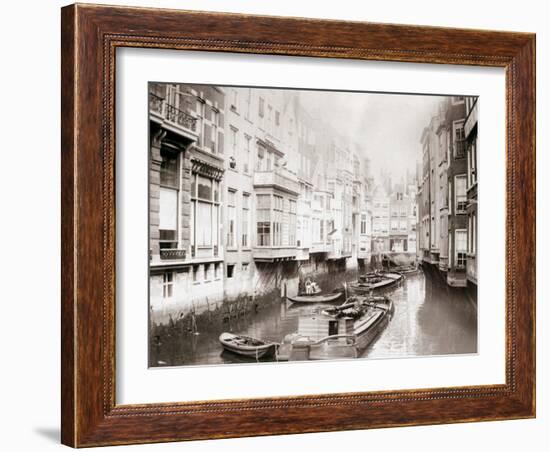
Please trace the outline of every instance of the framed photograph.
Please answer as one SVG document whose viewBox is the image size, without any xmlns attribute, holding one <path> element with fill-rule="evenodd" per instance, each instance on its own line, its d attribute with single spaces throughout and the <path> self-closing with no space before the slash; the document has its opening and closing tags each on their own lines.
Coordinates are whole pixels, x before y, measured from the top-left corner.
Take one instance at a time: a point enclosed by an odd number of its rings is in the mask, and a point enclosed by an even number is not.
<svg viewBox="0 0 550 452">
<path fill-rule="evenodd" d="M 534 34 L 76 4 L 62 8 L 62 443 L 77 447 L 524 418 L 535 417 L 535 38 Z"/>
</svg>

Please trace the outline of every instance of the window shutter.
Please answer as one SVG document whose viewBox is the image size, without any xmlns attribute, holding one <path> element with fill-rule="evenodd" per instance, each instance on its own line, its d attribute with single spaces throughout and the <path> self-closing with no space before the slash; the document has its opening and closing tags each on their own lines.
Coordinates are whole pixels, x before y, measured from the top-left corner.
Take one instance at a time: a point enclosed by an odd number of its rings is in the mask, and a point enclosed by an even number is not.
<svg viewBox="0 0 550 452">
<path fill-rule="evenodd" d="M 224 135 L 220 130 L 218 133 L 218 152 L 219 154 L 223 154 L 224 152 Z"/>
<path fill-rule="evenodd" d="M 203 146 L 210 149 L 212 148 L 211 131 L 211 125 L 207 123 L 205 123 L 204 130 L 203 142 Z"/>
</svg>

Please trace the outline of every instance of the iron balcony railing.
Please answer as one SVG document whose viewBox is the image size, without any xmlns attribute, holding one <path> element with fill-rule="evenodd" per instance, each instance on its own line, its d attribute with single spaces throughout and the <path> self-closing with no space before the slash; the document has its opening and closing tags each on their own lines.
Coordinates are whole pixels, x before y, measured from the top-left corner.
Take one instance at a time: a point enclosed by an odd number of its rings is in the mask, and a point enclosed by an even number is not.
<svg viewBox="0 0 550 452">
<path fill-rule="evenodd" d="M 189 113 L 179 109 L 167 102 L 164 98 L 153 93 L 149 93 L 149 107 L 151 112 L 155 112 L 168 121 L 176 124 L 190 131 L 196 132 L 197 126 L 197 119 Z"/>
<path fill-rule="evenodd" d="M 160 249 L 160 258 L 163 260 L 173 260 L 177 259 L 180 260 L 184 260 L 186 259 L 187 251 L 184 249 L 166 248 L 162 248 L 164 249 Z"/>
<path fill-rule="evenodd" d="M 166 104 L 166 120 L 177 124 L 185 128 L 194 132 L 196 131 L 196 127 L 197 119 L 188 113 L 181 110 L 169 104 Z"/>
</svg>

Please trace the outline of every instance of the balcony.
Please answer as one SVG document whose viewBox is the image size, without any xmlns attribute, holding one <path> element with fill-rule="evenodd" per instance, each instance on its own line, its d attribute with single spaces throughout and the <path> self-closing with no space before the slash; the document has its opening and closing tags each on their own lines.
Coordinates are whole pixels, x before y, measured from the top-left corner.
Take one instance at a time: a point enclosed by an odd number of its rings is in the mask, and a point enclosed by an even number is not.
<svg viewBox="0 0 550 452">
<path fill-rule="evenodd" d="M 197 128 L 197 119 L 189 113 L 179 109 L 172 105 L 168 104 L 165 99 L 153 93 L 149 93 L 149 108 L 151 117 L 175 126 L 180 129 L 182 129 L 186 132 L 196 134 Z"/>
<path fill-rule="evenodd" d="M 275 188 L 286 192 L 293 195 L 298 196 L 300 192 L 300 187 L 298 181 L 288 172 L 277 169 L 270 171 L 256 171 L 254 174 L 253 184 L 255 188 Z"/>
<path fill-rule="evenodd" d="M 329 251 L 330 249 L 330 245 L 324 242 L 315 242 L 311 244 L 310 249 L 310 253 L 325 253 Z"/>
<path fill-rule="evenodd" d="M 297 252 L 296 247 L 284 246 L 276 247 L 254 247 L 252 251 L 252 255 L 254 260 L 260 262 L 269 262 L 286 261 L 295 260 Z"/>
<path fill-rule="evenodd" d="M 185 260 L 187 255 L 187 250 L 183 249 L 165 248 L 164 249 L 160 249 L 160 259 L 163 260 Z"/>
</svg>

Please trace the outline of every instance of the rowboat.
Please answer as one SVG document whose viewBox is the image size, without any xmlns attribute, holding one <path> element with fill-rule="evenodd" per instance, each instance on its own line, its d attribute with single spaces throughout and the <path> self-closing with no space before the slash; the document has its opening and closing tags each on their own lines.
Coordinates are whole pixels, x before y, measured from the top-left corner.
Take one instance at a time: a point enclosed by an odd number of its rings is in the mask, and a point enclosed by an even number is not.
<svg viewBox="0 0 550 452">
<path fill-rule="evenodd" d="M 301 317 L 299 319 L 298 331 L 286 337 L 278 351 L 278 360 L 317 360 L 347 358 L 357 358 L 385 328 L 392 317 L 394 309 L 392 300 L 387 297 L 368 297 L 354 296 L 349 299 L 341 306 L 325 309 L 320 312 Z"/>
<path fill-rule="evenodd" d="M 224 332 L 219 337 L 219 341 L 225 350 L 239 355 L 257 359 L 263 357 L 272 355 L 276 350 L 278 344 L 272 342 L 268 342 L 248 336 L 231 334 L 233 333 Z"/>
<path fill-rule="evenodd" d="M 387 288 L 396 284 L 404 279 L 403 274 L 396 272 L 385 272 L 375 272 L 360 276 L 356 282 L 350 283 L 349 287 L 351 288 L 352 292 L 359 294 L 364 294 L 377 289 Z"/>
<path fill-rule="evenodd" d="M 333 302 L 337 300 L 342 296 L 342 292 L 333 292 L 335 293 L 323 294 L 305 294 L 299 295 L 292 297 L 287 296 L 287 300 L 288 300 L 294 303 L 326 303 Z"/>
</svg>

